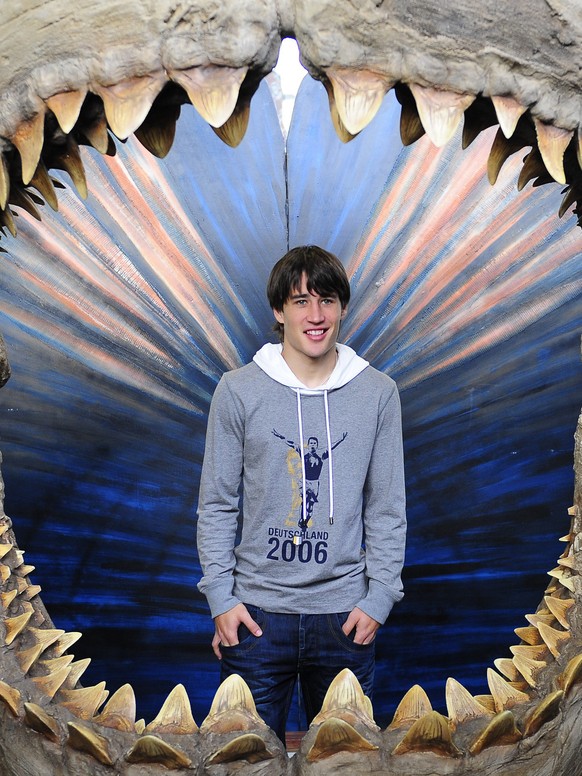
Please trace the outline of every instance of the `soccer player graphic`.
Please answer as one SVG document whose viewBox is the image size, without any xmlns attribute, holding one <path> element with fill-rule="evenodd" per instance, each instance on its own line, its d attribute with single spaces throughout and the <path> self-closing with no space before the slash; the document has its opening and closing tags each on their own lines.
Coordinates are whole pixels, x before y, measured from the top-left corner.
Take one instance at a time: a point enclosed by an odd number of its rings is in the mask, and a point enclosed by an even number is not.
<svg viewBox="0 0 582 776">
<path fill-rule="evenodd" d="M 309 436 L 307 443 L 307 452 L 303 455 L 305 478 L 305 508 L 302 503 L 301 515 L 297 526 L 304 531 L 312 518 L 314 505 L 318 502 L 319 488 L 319 482 L 324 461 L 329 458 L 329 450 L 325 450 L 319 455 L 318 450 L 319 445 L 317 436 Z M 273 429 L 272 433 L 284 442 L 301 456 L 302 452 L 299 445 Z M 330 447 L 333 451 L 347 436 L 347 432 L 344 432 L 341 438 Z"/>
</svg>

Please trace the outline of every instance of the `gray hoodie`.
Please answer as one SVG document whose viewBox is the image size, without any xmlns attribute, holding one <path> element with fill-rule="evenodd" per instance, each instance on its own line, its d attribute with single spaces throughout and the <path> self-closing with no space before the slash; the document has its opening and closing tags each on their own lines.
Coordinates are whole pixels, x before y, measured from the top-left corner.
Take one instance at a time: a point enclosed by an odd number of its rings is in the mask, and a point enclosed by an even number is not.
<svg viewBox="0 0 582 776">
<path fill-rule="evenodd" d="M 198 528 L 198 547 L 203 575 L 198 587 L 206 595 L 213 618 L 242 602 L 280 613 L 322 613 L 348 611 L 356 606 L 380 623 L 385 621 L 394 603 L 402 598 L 401 571 L 404 559 L 406 525 L 400 403 L 395 381 L 370 366 L 349 347 L 337 344 L 338 362 L 326 383 L 316 389 L 304 387 L 283 359 L 281 344 L 261 347 L 250 364 L 225 374 L 218 384 L 211 404 L 200 488 Z M 242 529 L 237 543 L 241 477 L 243 497 Z"/>
</svg>

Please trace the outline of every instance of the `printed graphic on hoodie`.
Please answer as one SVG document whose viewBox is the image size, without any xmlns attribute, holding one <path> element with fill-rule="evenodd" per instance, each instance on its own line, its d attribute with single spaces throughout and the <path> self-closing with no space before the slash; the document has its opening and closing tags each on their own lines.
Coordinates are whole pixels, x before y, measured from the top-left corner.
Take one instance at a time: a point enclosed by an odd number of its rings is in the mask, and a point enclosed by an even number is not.
<svg viewBox="0 0 582 776">
<path fill-rule="evenodd" d="M 291 465 L 288 458 L 288 469 L 291 475 L 293 493 L 298 494 L 298 498 L 293 498 L 292 510 L 301 505 L 298 527 L 304 532 L 311 525 L 315 506 L 318 502 L 320 478 L 324 463 L 330 456 L 330 451 L 326 449 L 319 453 L 319 439 L 315 436 L 309 436 L 307 442 L 307 452 L 303 454 L 301 469 L 297 472 L 300 478 L 299 482 L 296 474 L 297 468 Z M 282 435 L 273 428 L 272 433 L 300 456 L 302 452 L 300 445 Z M 345 431 L 340 439 L 331 445 L 331 451 L 348 437 Z"/>
</svg>

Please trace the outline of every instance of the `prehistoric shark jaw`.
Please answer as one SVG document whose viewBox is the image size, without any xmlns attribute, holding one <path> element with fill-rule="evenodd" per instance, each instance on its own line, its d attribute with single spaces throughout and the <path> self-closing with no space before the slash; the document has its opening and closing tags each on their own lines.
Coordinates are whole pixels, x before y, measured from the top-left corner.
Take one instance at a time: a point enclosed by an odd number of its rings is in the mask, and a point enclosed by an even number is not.
<svg viewBox="0 0 582 776">
<path fill-rule="evenodd" d="M 556 181 L 566 187 L 561 215 L 571 208 L 580 216 L 582 199 L 582 96 L 580 85 L 582 27 L 576 0 L 524 0 L 508 10 L 494 0 L 481 3 L 478 19 L 469 0 L 456 0 L 437 12 L 425 2 L 311 2 L 232 1 L 183 4 L 166 0 L 125 3 L 77 1 L 74 12 L 61 0 L 3 9 L 3 53 L 9 65 L 0 72 L 0 224 L 15 234 L 13 214 L 21 208 L 38 216 L 39 195 L 55 209 L 58 201 L 49 169 L 66 170 L 82 196 L 88 192 L 78 144 L 89 144 L 102 153 L 114 153 L 114 136 L 122 140 L 133 133 L 148 150 L 160 157 L 170 152 L 181 104 L 190 101 L 223 140 L 234 146 L 244 137 L 252 96 L 262 78 L 274 67 L 282 36 L 296 37 L 307 70 L 326 85 L 335 129 L 345 142 L 364 129 L 388 91 L 394 88 L 402 107 L 401 136 L 408 145 L 426 133 L 437 147 L 446 143 L 464 119 L 464 143 L 469 144 L 481 130 L 499 123 L 487 170 L 492 183 L 509 155 L 527 148 L 518 186 Z M 157 765 L 181 772 L 310 773 L 356 773 L 580 775 L 582 645 L 580 561 L 582 490 L 582 426 L 579 422 L 575 455 L 577 483 L 565 547 L 538 608 L 518 634 L 522 642 L 488 671 L 490 695 L 474 698 L 453 679 L 447 685 L 447 717 L 434 712 L 424 692 L 416 686 L 405 696 L 386 732 L 375 727 L 370 706 L 349 675 L 339 676 L 297 757 L 288 763 L 274 737 L 257 717 L 245 686 L 231 681 L 219 691 L 207 720 L 198 728 L 191 715 L 188 698 L 180 685 L 171 693 L 157 718 L 148 724 L 135 720 L 135 700 L 130 686 L 121 687 L 108 701 L 104 683 L 85 688 L 78 683 L 88 661 L 75 661 L 69 650 L 80 635 L 54 629 L 16 541 L 9 518 L 0 512 L 0 571 L 4 623 L 0 693 L 1 736 L 0 769 L 7 774 L 152 773 Z M 8 378 L 7 360 L 0 341 L 0 385 Z"/>
</svg>

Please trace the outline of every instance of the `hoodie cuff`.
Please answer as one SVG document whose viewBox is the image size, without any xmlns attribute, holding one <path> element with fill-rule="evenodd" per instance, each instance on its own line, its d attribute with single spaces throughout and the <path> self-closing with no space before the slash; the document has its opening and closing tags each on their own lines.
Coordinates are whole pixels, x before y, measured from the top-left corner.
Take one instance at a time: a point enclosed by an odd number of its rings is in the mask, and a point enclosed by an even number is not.
<svg viewBox="0 0 582 776">
<path fill-rule="evenodd" d="M 380 624 L 384 624 L 390 613 L 394 605 L 403 598 L 403 594 L 402 590 L 392 590 L 377 582 L 370 581 L 368 593 L 362 600 L 354 605 Z"/>
<path fill-rule="evenodd" d="M 201 591 L 205 595 L 210 609 L 212 619 L 228 611 L 242 602 L 232 594 L 232 579 L 228 582 L 214 585 Z"/>
</svg>

